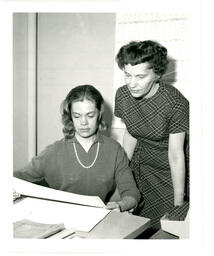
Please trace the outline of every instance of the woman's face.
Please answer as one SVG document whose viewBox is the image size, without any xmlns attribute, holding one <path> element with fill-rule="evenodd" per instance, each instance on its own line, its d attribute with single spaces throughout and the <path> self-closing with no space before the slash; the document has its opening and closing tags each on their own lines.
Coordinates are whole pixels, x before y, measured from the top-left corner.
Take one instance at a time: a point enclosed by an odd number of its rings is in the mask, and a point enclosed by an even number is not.
<svg viewBox="0 0 214 256">
<path fill-rule="evenodd" d="M 132 96 L 136 98 L 142 97 L 148 93 L 153 85 L 156 81 L 158 76 L 155 74 L 152 68 L 149 68 L 149 62 L 138 64 L 133 66 L 129 64 L 124 66 L 125 81 Z M 150 94 L 146 95 L 149 96 L 149 95 Z"/>
<path fill-rule="evenodd" d="M 95 105 L 95 103 L 86 99 L 83 100 L 85 101 L 77 101 L 72 103 L 72 108 L 71 115 L 76 133 L 80 136 L 84 138 L 87 138 L 92 136 L 96 133 L 98 125 L 99 112 Z"/>
</svg>

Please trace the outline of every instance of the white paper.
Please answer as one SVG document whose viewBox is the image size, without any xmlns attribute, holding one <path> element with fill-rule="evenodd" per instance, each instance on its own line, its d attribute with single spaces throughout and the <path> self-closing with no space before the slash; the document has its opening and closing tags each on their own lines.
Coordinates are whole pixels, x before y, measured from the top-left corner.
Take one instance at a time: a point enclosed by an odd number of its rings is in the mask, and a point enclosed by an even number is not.
<svg viewBox="0 0 214 256">
<path fill-rule="evenodd" d="M 98 208 L 85 206 L 53 201 L 41 199 L 33 198 L 26 198 L 21 201 L 13 205 L 13 222 L 23 219 L 28 219 L 36 222 L 48 224 L 55 224 L 64 223 L 65 229 L 72 229 L 80 231 L 88 232 L 111 211 L 104 208 Z"/>
<path fill-rule="evenodd" d="M 17 178 L 13 177 L 13 188 L 18 194 L 29 196 L 41 198 L 54 200 L 58 201 L 65 202 L 73 203 L 83 205 L 98 207 L 104 207 L 105 205 L 103 201 L 97 196 L 89 196 L 81 195 L 63 191 L 61 191 L 54 189 L 45 187 L 28 182 Z"/>
<path fill-rule="evenodd" d="M 163 216 L 161 219 L 161 228 L 165 231 L 175 235 L 182 239 L 188 239 L 189 237 L 189 212 L 188 212 L 186 217 L 185 220 L 181 221 L 170 220 L 166 219 Z"/>
</svg>

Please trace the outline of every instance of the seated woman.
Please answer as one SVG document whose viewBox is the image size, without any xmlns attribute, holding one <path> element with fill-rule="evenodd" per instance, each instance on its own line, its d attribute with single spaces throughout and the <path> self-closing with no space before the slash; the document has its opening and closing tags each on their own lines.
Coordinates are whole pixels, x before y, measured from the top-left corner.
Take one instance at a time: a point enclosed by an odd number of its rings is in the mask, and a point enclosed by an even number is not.
<svg viewBox="0 0 214 256">
<path fill-rule="evenodd" d="M 72 89 L 62 103 L 61 107 L 64 138 L 50 145 L 30 162 L 27 166 L 20 170 L 14 172 L 15 177 L 31 182 L 36 183 L 45 180 L 51 188 L 83 195 L 99 196 L 106 204 L 107 209 L 113 209 L 123 211 L 131 210 L 136 207 L 140 199 L 140 194 L 137 188 L 129 166 L 129 162 L 126 154 L 118 142 L 101 134 L 100 130 L 106 129 L 106 123 L 102 121 L 103 107 L 103 97 L 97 89 L 90 85 L 81 85 Z M 121 198 L 119 202 L 109 202 L 109 199 L 115 191 L 115 187 L 117 187 Z"/>
</svg>

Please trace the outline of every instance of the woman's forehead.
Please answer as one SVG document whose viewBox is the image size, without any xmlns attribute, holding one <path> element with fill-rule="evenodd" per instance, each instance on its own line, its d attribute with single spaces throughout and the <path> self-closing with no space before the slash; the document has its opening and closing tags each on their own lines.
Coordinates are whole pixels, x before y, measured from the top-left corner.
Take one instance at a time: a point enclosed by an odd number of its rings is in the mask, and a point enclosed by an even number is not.
<svg viewBox="0 0 214 256">
<path fill-rule="evenodd" d="M 94 101 L 86 99 L 85 97 L 83 100 L 77 100 L 73 102 L 72 103 L 72 110 L 73 112 L 78 111 L 82 111 L 87 112 L 94 111 L 96 110 L 96 106 Z"/>
<path fill-rule="evenodd" d="M 145 63 L 142 63 L 134 65 L 128 64 L 124 66 L 124 71 L 131 74 L 143 74 L 149 72 L 150 68 L 150 64 L 147 62 L 143 62 Z"/>
</svg>

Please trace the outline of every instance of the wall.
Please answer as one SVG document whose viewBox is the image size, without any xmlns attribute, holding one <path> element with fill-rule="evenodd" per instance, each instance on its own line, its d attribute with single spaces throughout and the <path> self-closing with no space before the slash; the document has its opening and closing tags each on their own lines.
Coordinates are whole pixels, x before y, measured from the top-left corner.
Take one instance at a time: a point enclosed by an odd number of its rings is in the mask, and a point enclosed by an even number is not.
<svg viewBox="0 0 214 256">
<path fill-rule="evenodd" d="M 115 14 L 111 13 L 40 13 L 38 17 L 38 111 L 38 153 L 47 145 L 58 139 L 62 138 L 62 127 L 60 117 L 59 107 L 62 101 L 72 87 L 82 84 L 92 84 L 98 88 L 104 97 L 107 104 L 105 114 L 105 118 L 111 125 L 113 98 L 113 73 L 115 30 Z"/>
<path fill-rule="evenodd" d="M 14 14 L 13 19 L 13 27 L 14 31 L 13 38 L 13 77 L 14 81 L 13 92 L 13 129 L 13 161 L 14 169 L 21 168 L 27 162 L 28 158 L 28 112 L 27 108 L 28 102 L 27 96 L 28 96 L 27 84 L 28 76 L 27 72 L 28 60 L 28 14 Z"/>
<path fill-rule="evenodd" d="M 36 119 L 36 13 L 14 13 L 13 18 L 13 89 L 13 142 L 14 146 L 13 151 L 14 159 L 13 163 L 14 169 L 18 169 L 24 166 L 36 154 Z"/>
<path fill-rule="evenodd" d="M 175 15 L 162 16 L 155 14 L 143 14 L 117 15 L 117 21 L 114 13 L 38 13 L 38 71 L 37 75 L 38 97 L 37 128 L 38 132 L 37 142 L 34 137 L 35 127 L 35 112 L 33 108 L 35 104 L 35 96 L 33 91 L 35 80 L 36 69 L 34 65 L 35 45 L 35 25 L 31 19 L 34 14 L 14 14 L 14 168 L 21 168 L 35 153 L 35 143 L 38 147 L 37 153 L 41 151 L 45 146 L 62 137 L 59 107 L 61 102 L 72 87 L 81 84 L 90 83 L 96 86 L 102 93 L 106 102 L 105 119 L 111 126 L 112 122 L 114 99 L 114 94 L 117 87 L 123 84 L 123 75 L 114 62 L 115 55 L 118 47 L 126 41 L 142 39 L 151 39 L 159 41 L 168 47 L 169 53 L 177 62 L 176 75 L 179 80 L 175 84 L 188 99 L 190 92 L 187 74 L 188 66 L 188 17 L 179 14 Z M 110 135 L 122 143 L 123 126 L 115 122 Z M 116 51 L 114 48 L 116 41 Z"/>
<path fill-rule="evenodd" d="M 158 42 L 167 48 L 169 60 L 168 68 L 162 79 L 167 83 L 171 84 L 179 89 L 188 100 L 192 94 L 190 86 L 190 79 L 189 75 L 191 70 L 190 63 L 190 40 L 189 15 L 182 13 L 153 13 L 118 13 L 116 17 L 116 29 L 115 52 L 115 56 L 122 45 L 134 40 L 153 40 Z M 115 72 L 114 73 L 114 92 L 116 92 L 117 88 L 123 84 L 124 84 L 124 75 L 115 62 L 114 65 Z M 119 128 L 123 128 L 124 126 L 118 118 L 113 118 L 113 126 Z"/>
</svg>

